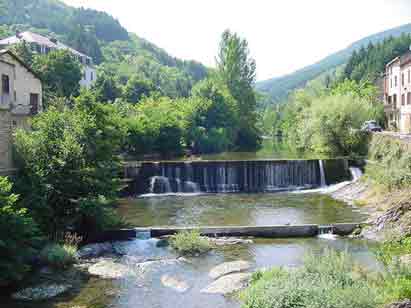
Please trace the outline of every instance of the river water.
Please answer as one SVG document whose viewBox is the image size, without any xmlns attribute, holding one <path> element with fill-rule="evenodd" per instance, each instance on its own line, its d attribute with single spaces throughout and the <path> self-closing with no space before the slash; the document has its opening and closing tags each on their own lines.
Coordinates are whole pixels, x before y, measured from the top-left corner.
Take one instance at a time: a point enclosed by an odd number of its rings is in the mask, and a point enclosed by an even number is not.
<svg viewBox="0 0 411 308">
<path fill-rule="evenodd" d="M 36 302 L 19 302 L 0 297 L 0 307 L 9 308 L 173 308 L 239 308 L 241 304 L 236 296 L 228 296 L 204 294 L 201 291 L 214 281 L 209 276 L 210 269 L 224 262 L 241 260 L 251 262 L 251 271 L 275 266 L 286 267 L 295 267 L 301 265 L 305 254 L 311 252 L 320 255 L 326 249 L 332 249 L 349 253 L 358 262 L 367 267 L 374 268 L 378 266 L 372 251 L 374 244 L 366 241 L 330 236 L 321 236 L 316 238 L 296 239 L 252 239 L 252 243 L 219 247 L 204 256 L 191 258 L 184 261 L 175 261 L 177 257 L 171 247 L 157 247 L 158 239 L 137 239 L 124 243 L 119 243 L 124 254 L 116 258 L 116 262 L 127 268 L 127 275 L 120 279 L 110 280 L 80 275 L 72 289 L 63 295 L 48 301 Z M 137 227 L 154 226 L 255 226 L 283 224 L 324 224 L 365 221 L 367 213 L 357 208 L 333 199 L 324 193 L 331 188 L 322 188 L 306 192 L 252 193 L 201 193 L 142 196 L 120 200 L 118 212 L 129 224 Z M 266 148 L 258 153 L 242 153 L 235 157 L 230 154 L 203 157 L 205 159 L 244 159 L 273 158 L 273 149 Z M 173 260 L 157 266 L 152 266 L 142 269 L 139 263 L 143 260 L 159 258 Z M 163 282 L 170 278 L 184 286 L 184 292 L 178 292 Z M 282 158 L 280 153 L 275 158 Z"/>
</svg>

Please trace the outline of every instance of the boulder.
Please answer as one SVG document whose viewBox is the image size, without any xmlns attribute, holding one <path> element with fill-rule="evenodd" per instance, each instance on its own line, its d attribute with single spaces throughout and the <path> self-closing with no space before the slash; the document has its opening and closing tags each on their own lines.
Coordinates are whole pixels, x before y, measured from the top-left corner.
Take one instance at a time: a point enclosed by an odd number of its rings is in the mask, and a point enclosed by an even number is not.
<svg viewBox="0 0 411 308">
<path fill-rule="evenodd" d="M 72 286 L 68 284 L 53 284 L 45 283 L 40 285 L 24 289 L 12 294 L 12 298 L 17 300 L 32 301 L 36 301 L 49 299 L 59 295 L 69 290 Z"/>
<path fill-rule="evenodd" d="M 129 275 L 133 274 L 130 270 L 129 268 L 124 265 L 115 262 L 111 260 L 102 260 L 92 265 L 88 268 L 88 272 L 92 275 L 98 276 L 105 279 L 119 279 Z"/>
<path fill-rule="evenodd" d="M 252 274 L 248 273 L 237 273 L 224 276 L 215 281 L 205 288 L 200 291 L 202 293 L 215 294 L 219 294 L 226 295 L 243 289 L 248 286 Z"/>
<path fill-rule="evenodd" d="M 84 246 L 80 249 L 78 251 L 75 256 L 80 259 L 96 258 L 108 254 L 114 253 L 114 249 L 112 243 L 101 243 L 91 244 Z"/>
<path fill-rule="evenodd" d="M 398 302 L 387 305 L 386 308 L 411 308 L 411 301 L 408 299 L 401 302 Z"/>
<path fill-rule="evenodd" d="M 230 237 L 222 237 L 218 238 L 208 238 L 209 242 L 214 245 L 219 246 L 232 245 L 247 244 L 251 244 L 254 242 L 250 239 L 246 239 Z"/>
<path fill-rule="evenodd" d="M 226 262 L 219 265 L 215 267 L 210 270 L 209 275 L 211 278 L 216 279 L 220 277 L 228 274 L 246 271 L 252 267 L 252 265 L 250 262 L 239 260 L 241 261 Z"/>
<path fill-rule="evenodd" d="M 182 293 L 186 292 L 189 288 L 189 285 L 184 281 L 176 277 L 174 277 L 167 275 L 163 275 L 161 278 L 161 282 L 163 285 L 164 286 L 172 289 L 177 292 Z"/>
</svg>

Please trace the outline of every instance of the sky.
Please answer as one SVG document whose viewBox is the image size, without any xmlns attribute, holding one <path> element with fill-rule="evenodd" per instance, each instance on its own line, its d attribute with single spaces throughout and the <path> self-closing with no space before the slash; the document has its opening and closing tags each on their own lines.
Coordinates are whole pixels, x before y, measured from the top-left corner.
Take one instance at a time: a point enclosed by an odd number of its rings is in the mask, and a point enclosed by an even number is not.
<svg viewBox="0 0 411 308">
<path fill-rule="evenodd" d="M 411 22 L 411 0 L 234 0 L 63 0 L 66 4 L 96 9 L 114 15 L 127 30 L 147 39 L 172 55 L 180 58 L 197 60 L 210 67 L 214 66 L 221 34 L 226 28 L 235 31 L 248 40 L 251 53 L 257 63 L 257 79 L 262 80 L 287 74 L 318 61 L 332 53 L 341 50 L 357 40 L 369 35 Z"/>
</svg>

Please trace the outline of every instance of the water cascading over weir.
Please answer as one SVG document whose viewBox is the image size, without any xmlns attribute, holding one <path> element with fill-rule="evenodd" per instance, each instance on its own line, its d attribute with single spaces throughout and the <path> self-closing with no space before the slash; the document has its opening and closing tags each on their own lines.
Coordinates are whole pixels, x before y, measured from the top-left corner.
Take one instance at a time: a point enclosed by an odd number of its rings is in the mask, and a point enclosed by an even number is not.
<svg viewBox="0 0 411 308">
<path fill-rule="evenodd" d="M 131 180 L 128 190 L 129 195 L 179 193 L 194 193 L 198 192 L 213 193 L 229 193 L 242 192 L 246 193 L 259 192 L 273 192 L 296 189 L 305 189 L 314 188 L 347 180 L 351 177 L 347 160 L 341 159 L 331 160 L 267 160 L 225 161 L 171 161 L 149 162 L 128 162 L 125 167 L 125 177 Z"/>
</svg>

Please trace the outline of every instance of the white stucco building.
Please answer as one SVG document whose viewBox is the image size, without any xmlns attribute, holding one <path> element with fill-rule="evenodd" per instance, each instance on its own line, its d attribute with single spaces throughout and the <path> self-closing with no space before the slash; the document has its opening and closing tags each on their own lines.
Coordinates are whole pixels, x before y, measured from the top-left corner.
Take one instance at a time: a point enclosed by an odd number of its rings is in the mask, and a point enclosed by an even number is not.
<svg viewBox="0 0 411 308">
<path fill-rule="evenodd" d="M 6 48 L 24 41 L 30 46 L 33 52 L 42 54 L 46 54 L 52 50 L 59 49 L 67 50 L 71 52 L 76 59 L 81 63 L 83 70 L 83 75 L 80 84 L 83 87 L 90 88 L 93 84 L 96 79 L 96 70 L 93 64 L 93 59 L 90 57 L 74 49 L 69 47 L 55 39 L 46 37 L 32 32 L 27 31 L 25 32 L 17 32 L 16 35 L 7 38 L 0 41 L 0 48 Z"/>
<path fill-rule="evenodd" d="M 384 76 L 384 108 L 387 122 L 390 128 L 398 130 L 400 133 L 407 134 L 411 134 L 411 50 L 403 55 L 394 59 L 387 64 Z"/>
<path fill-rule="evenodd" d="M 6 50 L 0 50 L 0 144 L 0 175 L 8 174 L 13 167 L 12 154 L 12 144 L 13 132 L 17 127 L 29 129 L 29 123 L 28 119 L 32 116 L 42 111 L 42 85 L 40 80 L 33 71 L 29 67 L 10 51 Z"/>
</svg>

